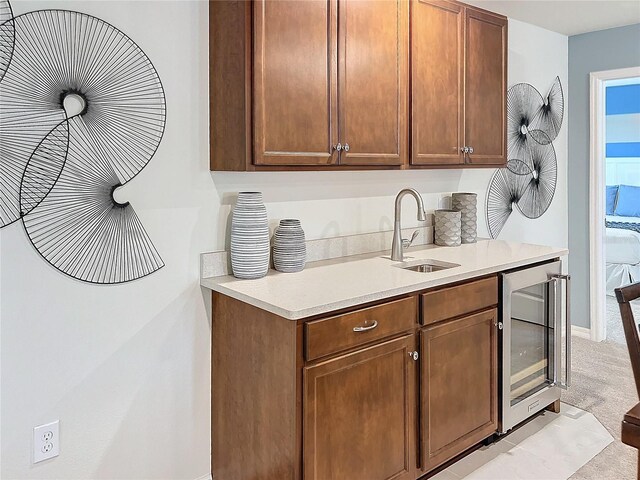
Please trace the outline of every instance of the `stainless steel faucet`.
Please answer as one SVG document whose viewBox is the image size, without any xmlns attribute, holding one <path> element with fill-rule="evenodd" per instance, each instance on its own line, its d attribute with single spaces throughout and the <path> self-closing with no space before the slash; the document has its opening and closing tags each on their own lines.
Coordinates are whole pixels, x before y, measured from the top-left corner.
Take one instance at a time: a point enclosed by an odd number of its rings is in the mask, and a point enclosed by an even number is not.
<svg viewBox="0 0 640 480">
<path fill-rule="evenodd" d="M 403 248 L 410 246 L 418 233 L 417 229 L 413 234 L 411 239 L 402 239 L 401 234 L 401 202 L 403 197 L 408 194 L 412 195 L 415 199 L 418 207 L 417 220 L 421 221 L 425 221 L 426 217 L 422 198 L 416 190 L 411 188 L 407 188 L 400 191 L 397 196 L 395 202 L 395 209 L 394 230 L 391 255 L 391 261 L 403 261 Z"/>
</svg>

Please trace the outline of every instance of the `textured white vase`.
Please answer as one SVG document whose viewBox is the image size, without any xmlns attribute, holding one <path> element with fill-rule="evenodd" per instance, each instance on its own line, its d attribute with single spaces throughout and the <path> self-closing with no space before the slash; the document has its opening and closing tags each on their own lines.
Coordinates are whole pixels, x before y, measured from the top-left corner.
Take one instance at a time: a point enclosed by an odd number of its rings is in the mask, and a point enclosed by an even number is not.
<svg viewBox="0 0 640 480">
<path fill-rule="evenodd" d="M 267 273 L 269 265 L 270 246 L 267 213 L 262 198 L 262 192 L 240 192 L 232 214 L 231 229 L 231 263 L 233 275 L 238 278 L 245 279 L 254 279 L 264 277 Z"/>
<path fill-rule="evenodd" d="M 452 194 L 452 209 L 457 210 L 461 212 L 461 243 L 465 244 L 470 243 L 475 243 L 477 240 L 477 194 L 473 193 L 467 193 L 460 192 Z"/>
<path fill-rule="evenodd" d="M 434 214 L 435 220 L 435 225 L 434 244 L 441 246 L 459 246 L 461 243 L 461 215 L 460 211 L 454 210 L 435 210 Z"/>
<path fill-rule="evenodd" d="M 281 272 L 291 273 L 298 272 L 303 270 L 306 262 L 306 248 L 305 235 L 299 220 L 295 219 L 282 219 L 274 235 L 273 260 L 275 269 Z"/>
</svg>

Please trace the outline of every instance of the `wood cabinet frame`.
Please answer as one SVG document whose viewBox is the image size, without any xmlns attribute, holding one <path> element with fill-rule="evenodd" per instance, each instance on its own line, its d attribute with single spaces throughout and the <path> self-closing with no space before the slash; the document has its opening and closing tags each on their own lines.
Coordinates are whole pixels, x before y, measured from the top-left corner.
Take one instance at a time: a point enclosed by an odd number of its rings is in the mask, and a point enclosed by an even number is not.
<svg viewBox="0 0 640 480">
<path fill-rule="evenodd" d="M 210 170 L 215 171 L 238 171 L 253 170 L 252 157 L 252 113 L 251 109 L 252 95 L 251 89 L 252 35 L 252 4 L 248 1 L 238 0 L 234 1 L 209 1 L 209 103 L 210 125 Z"/>
</svg>

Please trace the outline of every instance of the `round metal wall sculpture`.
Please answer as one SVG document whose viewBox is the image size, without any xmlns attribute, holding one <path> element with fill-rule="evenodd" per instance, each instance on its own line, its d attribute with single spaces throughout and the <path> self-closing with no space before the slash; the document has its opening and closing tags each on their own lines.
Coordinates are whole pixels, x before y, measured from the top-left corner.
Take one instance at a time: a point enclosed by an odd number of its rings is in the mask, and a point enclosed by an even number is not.
<svg viewBox="0 0 640 480">
<path fill-rule="evenodd" d="M 509 160 L 506 168 L 496 170 L 490 182 L 487 197 L 487 204 L 486 208 L 487 216 L 487 223 L 492 238 L 496 238 L 498 234 L 502 229 L 513 210 L 513 205 L 517 203 L 522 197 L 531 176 L 531 169 L 523 162 L 519 160 Z"/>
<path fill-rule="evenodd" d="M 562 124 L 564 111 L 564 95 L 559 77 L 556 77 L 552 86 L 543 103 L 538 109 L 534 118 L 532 133 L 535 137 L 537 142 L 543 144 L 550 143 L 556 139 Z M 537 132 L 543 132 L 545 136 L 540 137 Z"/>
<path fill-rule="evenodd" d="M 557 160 L 553 142 L 557 136 L 562 124 L 564 112 L 564 97 L 559 77 L 556 77 L 548 94 L 545 98 L 532 85 L 525 83 L 514 84 L 509 90 L 507 96 L 507 150 L 508 160 L 507 167 L 496 171 L 490 182 L 487 196 L 486 209 L 487 224 L 491 238 L 496 238 L 514 209 L 513 204 L 527 218 L 538 218 L 544 214 L 552 203 L 557 183 Z"/>
<path fill-rule="evenodd" d="M 12 39 L 6 70 L 0 82 L 0 228 L 21 219 L 28 236 L 37 251 L 53 266 L 67 275 L 90 283 L 111 284 L 133 280 L 155 272 L 164 265 L 131 205 L 115 201 L 114 192 L 137 175 L 154 156 L 164 133 L 166 114 L 164 91 L 156 70 L 142 50 L 126 35 L 108 23 L 86 14 L 63 10 L 39 10 L 4 19 L 0 29 L 0 76 L 5 59 L 5 39 Z M 9 22 L 13 29 L 13 36 L 3 35 Z M 4 3 L 9 4 L 0 0 L 0 15 L 4 10 Z"/>
<path fill-rule="evenodd" d="M 526 161 L 528 148 L 533 139 L 530 133 L 535 116 L 540 107 L 544 103 L 541 95 L 532 85 L 524 83 L 520 83 L 513 86 L 508 90 L 507 97 L 507 145 L 508 159 L 517 159 L 522 161 Z"/>
<path fill-rule="evenodd" d="M 15 38 L 15 31 L 13 19 L 13 15 L 10 3 L 6 0 L 0 0 L 0 81 L 1 81 L 6 71 L 11 60 Z"/>
</svg>

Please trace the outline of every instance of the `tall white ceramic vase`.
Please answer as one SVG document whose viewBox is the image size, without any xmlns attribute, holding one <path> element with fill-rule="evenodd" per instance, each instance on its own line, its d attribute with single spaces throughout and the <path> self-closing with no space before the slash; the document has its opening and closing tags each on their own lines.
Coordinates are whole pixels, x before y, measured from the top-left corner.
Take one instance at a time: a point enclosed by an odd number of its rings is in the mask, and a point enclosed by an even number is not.
<svg viewBox="0 0 640 480">
<path fill-rule="evenodd" d="M 231 263 L 233 275 L 238 278 L 245 279 L 255 279 L 263 277 L 268 273 L 270 249 L 269 232 L 266 208 L 263 203 L 262 192 L 240 192 L 232 214 L 231 229 Z"/>
</svg>

